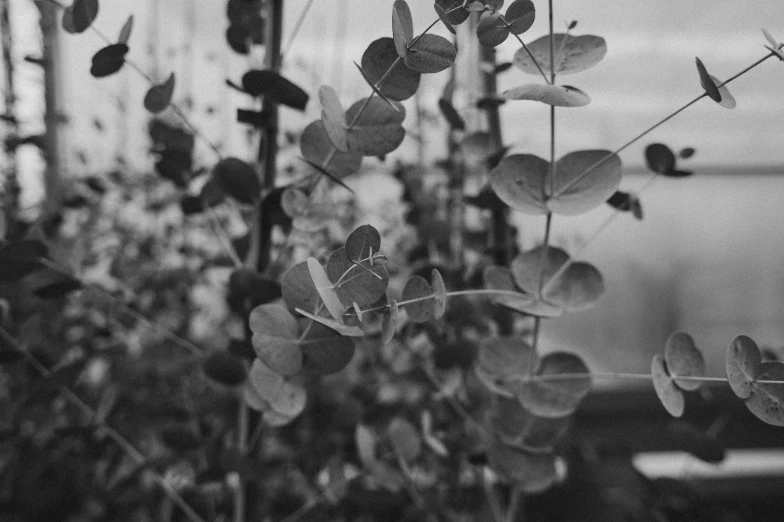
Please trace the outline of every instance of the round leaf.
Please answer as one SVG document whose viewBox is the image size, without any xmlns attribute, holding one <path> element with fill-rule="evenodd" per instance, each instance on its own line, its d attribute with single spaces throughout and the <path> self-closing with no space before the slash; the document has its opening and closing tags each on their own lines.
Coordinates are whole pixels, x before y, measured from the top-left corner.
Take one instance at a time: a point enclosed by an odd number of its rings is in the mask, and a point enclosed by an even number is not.
<svg viewBox="0 0 784 522">
<path fill-rule="evenodd" d="M 545 201 L 545 181 L 549 172 L 549 162 L 536 156 L 527 154 L 515 154 L 502 159 L 496 167 L 490 172 L 490 185 L 501 200 L 512 208 L 520 212 L 531 215 L 545 215 L 548 211 Z"/>
<path fill-rule="evenodd" d="M 506 12 L 505 18 L 510 27 L 509 30 L 512 34 L 521 34 L 528 30 L 532 25 L 535 19 L 535 7 L 532 1 L 528 0 L 516 0 L 509 5 Z"/>
<path fill-rule="evenodd" d="M 509 382 L 511 378 L 532 374 L 538 358 L 532 347 L 525 342 L 521 337 L 508 337 L 492 337 L 483 339 L 480 343 L 476 371 L 477 375 L 488 388 L 498 394 L 512 397 L 514 390 Z"/>
<path fill-rule="evenodd" d="M 404 58 L 405 65 L 409 68 L 420 73 L 437 73 L 447 69 L 453 65 L 456 58 L 457 50 L 453 44 L 441 36 L 429 34 L 424 34 L 411 46 Z"/>
<path fill-rule="evenodd" d="M 405 303 L 405 309 L 409 317 L 413 322 L 422 323 L 427 321 L 433 316 L 434 308 L 432 298 L 427 298 L 434 295 L 430 285 L 423 277 L 414 275 L 408 280 L 404 288 L 402 295 L 402 300 L 406 301 L 415 299 L 426 298 L 421 300 L 411 303 Z"/>
<path fill-rule="evenodd" d="M 249 324 L 253 333 L 252 342 L 257 355 L 270 369 L 283 375 L 292 375 L 300 371 L 302 364 L 302 353 L 298 345 L 299 332 L 296 319 L 284 306 L 277 304 L 266 304 L 254 308 L 250 315 Z"/>
<path fill-rule="evenodd" d="M 436 320 L 441 319 L 445 313 L 446 305 L 446 287 L 443 278 L 438 270 L 434 268 L 432 271 L 432 287 L 434 295 L 434 310 L 433 315 Z"/>
<path fill-rule="evenodd" d="M 325 85 L 320 87 L 319 92 L 319 99 L 322 106 L 321 118 L 327 133 L 333 145 L 339 150 L 344 152 L 348 150 L 346 124 L 345 116 L 340 101 L 336 92 L 330 87 Z"/>
<path fill-rule="evenodd" d="M 236 386 L 243 383 L 247 379 L 248 372 L 242 359 L 241 358 L 226 352 L 216 352 L 209 356 L 203 363 L 203 370 L 206 376 L 219 383 L 229 386 Z"/>
<path fill-rule="evenodd" d="M 273 371 L 257 358 L 252 365 L 248 381 L 260 398 L 268 404 L 276 412 L 287 417 L 294 417 L 300 414 L 304 409 L 306 401 L 306 391 L 304 387 L 299 381 L 287 378 Z"/>
<path fill-rule="evenodd" d="M 385 79 L 378 87 L 382 94 L 392 100 L 401 101 L 409 98 L 414 95 L 419 86 L 421 74 L 406 67 L 402 60 L 398 61 L 399 57 L 393 39 L 388 37 L 383 37 L 372 42 L 362 56 L 361 67 L 371 82 L 378 84 L 379 80 L 386 75 Z M 392 67 L 388 75 L 385 73 Z"/>
<path fill-rule="evenodd" d="M 578 88 L 566 85 L 538 84 L 527 84 L 510 89 L 502 93 L 503 98 L 510 100 L 525 100 L 538 101 L 549 105 L 561 107 L 579 107 L 588 105 L 590 102 L 590 97 Z"/>
<path fill-rule="evenodd" d="M 259 197 L 261 190 L 261 186 L 254 167 L 248 163 L 237 158 L 229 157 L 221 160 L 213 167 L 212 176 L 218 186 L 223 192 L 241 203 L 251 204 Z"/>
<path fill-rule="evenodd" d="M 336 148 L 333 144 L 326 129 L 324 122 L 320 120 L 316 120 L 307 126 L 300 137 L 300 146 L 302 155 L 306 161 L 323 166 L 327 158 L 332 156 L 327 169 L 338 178 L 344 178 L 358 171 L 362 161 L 362 155 L 358 153 L 337 151 L 333 153 Z"/>
<path fill-rule="evenodd" d="M 439 18 L 449 32 L 456 35 L 456 31 L 452 23 L 450 22 L 449 17 L 445 10 L 436 3 L 434 6 L 436 12 Z"/>
<path fill-rule="evenodd" d="M 688 391 L 696 390 L 701 385 L 700 381 L 679 380 L 678 377 L 688 376 L 691 377 L 703 377 L 705 374 L 705 361 L 703 355 L 696 346 L 692 337 L 688 334 L 684 332 L 675 332 L 667 339 L 664 350 L 664 357 L 668 371 L 675 381 L 679 388 Z"/>
<path fill-rule="evenodd" d="M 588 69 L 599 63 L 607 53 L 607 48 L 605 40 L 599 36 L 589 35 L 574 36 L 564 33 L 557 33 L 552 36 L 555 53 L 555 73 L 559 75 L 574 74 Z M 550 36 L 546 35 L 528 44 L 528 48 L 535 59 L 544 71 L 550 71 Z M 513 64 L 527 74 L 540 75 L 539 70 L 525 48 L 520 48 L 515 54 Z"/>
<path fill-rule="evenodd" d="M 400 456 L 404 461 L 410 462 L 415 460 L 420 455 L 422 447 L 422 440 L 418 431 L 410 422 L 400 417 L 395 417 L 391 422 L 388 428 L 388 435 L 396 454 Z"/>
<path fill-rule="evenodd" d="M 556 163 L 553 183 L 554 195 L 547 203 L 547 207 L 554 213 L 565 215 L 579 215 L 589 211 L 603 204 L 619 187 L 622 176 L 622 163 L 618 156 L 606 150 L 584 150 L 570 153 L 560 158 Z"/>
<path fill-rule="evenodd" d="M 413 31 L 413 22 L 410 9 L 405 0 L 395 0 L 393 7 L 392 24 L 393 34 L 393 38 L 398 55 L 402 58 L 405 58 L 407 54 L 407 45 L 412 41 L 414 36 Z"/>
<path fill-rule="evenodd" d="M 175 76 L 172 72 L 170 76 L 163 84 L 157 85 L 153 85 L 148 91 L 144 99 L 144 107 L 150 112 L 157 115 L 168 107 L 172 100 L 175 83 Z"/>
<path fill-rule="evenodd" d="M 746 406 L 753 414 L 766 423 L 776 426 L 784 426 L 784 384 L 772 384 L 761 382 L 766 380 L 777 381 L 784 381 L 784 363 L 776 362 L 762 362 L 757 367 L 754 379 L 751 384 L 751 396 L 745 400 Z"/>
<path fill-rule="evenodd" d="M 551 418 L 563 417 L 571 414 L 591 389 L 591 378 L 587 368 L 581 358 L 575 354 L 563 352 L 553 352 L 542 358 L 536 372 L 536 376 L 555 376 L 568 374 L 569 378 L 537 381 L 522 381 L 516 384 L 515 388 L 516 396 L 523 406 L 536 416 Z M 585 376 L 575 376 L 571 374 L 580 374 Z"/>
<path fill-rule="evenodd" d="M 345 244 L 345 251 L 346 255 L 350 261 L 360 261 L 367 260 L 374 254 L 380 252 L 381 242 L 379 231 L 370 225 L 362 225 L 353 231 L 348 237 Z"/>
<path fill-rule="evenodd" d="M 489 47 L 495 47 L 506 41 L 510 33 L 506 23 L 500 13 L 485 13 L 481 18 L 477 26 L 476 33 L 480 44 Z"/>
<path fill-rule="evenodd" d="M 354 354 L 355 348 L 354 342 L 350 339 L 321 324 L 312 324 L 304 338 L 298 343 L 302 354 L 302 366 L 304 370 L 320 375 L 332 374 L 341 370 L 350 362 Z"/>
<path fill-rule="evenodd" d="M 293 266 L 285 272 L 281 281 L 282 296 L 285 303 L 291 313 L 297 308 L 315 312 L 320 298 L 312 279 L 306 261 L 304 261 Z"/>
<path fill-rule="evenodd" d="M 725 355 L 725 367 L 728 381 L 732 389 L 737 396 L 742 399 L 748 398 L 752 393 L 752 382 L 757 372 L 757 369 L 761 363 L 761 353 L 756 343 L 750 338 L 743 335 L 739 335 L 733 339 L 729 346 Z"/>
<path fill-rule="evenodd" d="M 675 170 L 676 160 L 674 153 L 667 145 L 660 143 L 654 143 L 647 146 L 645 150 L 645 156 L 647 165 L 649 169 L 657 173 L 666 175 Z"/>
<path fill-rule="evenodd" d="M 97 16 L 99 8 L 98 0 L 75 0 L 72 4 L 64 9 L 62 21 L 63 29 L 67 32 L 73 34 L 84 32 L 90 26 Z"/>
<path fill-rule="evenodd" d="M 350 107 L 346 114 L 347 121 L 354 123 L 347 132 L 347 151 L 365 156 L 381 156 L 393 151 L 401 144 L 405 136 L 405 132 L 402 123 L 405 118 L 405 110 L 398 104 L 394 107 L 378 97 L 373 97 L 366 103 L 364 99 L 357 102 Z M 359 112 L 364 106 L 364 110 L 357 119 Z"/>
<path fill-rule="evenodd" d="M 470 12 L 464 8 L 465 3 L 464 0 L 436 0 L 435 4 L 444 14 L 448 22 L 452 25 L 460 25 L 470 16 Z"/>
<path fill-rule="evenodd" d="M 339 248 L 331 254 L 327 264 L 327 275 L 334 285 L 336 293 L 345 309 L 356 302 L 362 308 L 373 304 L 380 298 L 385 295 L 389 282 L 389 275 L 385 266 L 378 263 L 371 265 L 369 260 L 357 265 L 349 260 L 346 254 L 345 248 Z"/>
<path fill-rule="evenodd" d="M 330 315 L 337 321 L 341 323 L 344 310 L 346 307 L 341 301 L 336 291 L 325 270 L 319 262 L 313 257 L 307 258 L 307 267 L 316 289 Z"/>
<path fill-rule="evenodd" d="M 125 56 L 129 49 L 126 44 L 118 43 L 116 44 L 111 44 L 99 50 L 92 58 L 92 66 L 90 71 L 93 76 L 97 78 L 105 77 L 113 74 L 119 71 L 125 63 Z"/>
<path fill-rule="evenodd" d="M 515 285 L 511 271 L 507 267 L 493 266 L 487 266 L 483 273 L 484 284 L 487 289 L 508 292 L 518 292 L 517 295 L 506 294 L 492 295 L 493 302 L 520 312 L 535 316 L 544 317 L 556 317 L 562 314 L 563 310 L 560 308 L 545 302 L 537 300 L 534 295 L 519 292 Z"/>
<path fill-rule="evenodd" d="M 683 392 L 677 388 L 667 371 L 665 359 L 657 353 L 652 359 L 651 368 L 651 372 L 654 388 L 658 397 L 667 411 L 674 417 L 678 417 L 682 416 L 685 408 L 685 402 Z"/>
</svg>

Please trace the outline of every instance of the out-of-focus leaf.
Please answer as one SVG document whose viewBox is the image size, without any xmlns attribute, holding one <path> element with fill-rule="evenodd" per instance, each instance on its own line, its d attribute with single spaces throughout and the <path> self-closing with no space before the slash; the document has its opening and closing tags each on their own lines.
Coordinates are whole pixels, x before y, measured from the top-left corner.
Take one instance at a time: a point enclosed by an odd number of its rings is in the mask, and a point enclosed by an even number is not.
<svg viewBox="0 0 784 522">
<path fill-rule="evenodd" d="M 150 112 L 154 114 L 158 114 L 167 108 L 171 103 L 173 95 L 175 83 L 175 76 L 172 72 L 168 79 L 163 84 L 157 85 L 153 85 L 148 91 L 144 99 L 144 107 Z"/>
<path fill-rule="evenodd" d="M 401 458 L 408 462 L 412 462 L 420 455 L 422 447 L 422 439 L 416 428 L 408 421 L 400 417 L 395 417 L 391 422 L 387 430 L 390 440 L 395 451 Z"/>
<path fill-rule="evenodd" d="M 215 352 L 206 359 L 203 363 L 203 370 L 206 376 L 219 383 L 229 386 L 236 386 L 242 384 L 247 378 L 248 372 L 242 359 L 230 353 L 224 352 Z"/>
<path fill-rule="evenodd" d="M 278 103 L 288 106 L 297 110 L 304 111 L 307 105 L 309 98 L 308 94 L 298 86 L 275 71 L 267 70 L 251 70 L 244 74 L 242 80 L 243 89 L 249 94 L 253 96 L 264 96 Z"/>
<path fill-rule="evenodd" d="M 100 78 L 109 76 L 119 71 L 125 63 L 125 56 L 129 49 L 126 44 L 119 43 L 115 44 L 111 44 L 99 50 L 92 58 L 92 65 L 90 71 L 93 77 Z"/>
<path fill-rule="evenodd" d="M 97 16 L 99 8 L 98 0 L 75 0 L 72 4 L 64 9 L 62 21 L 62 26 L 65 31 L 72 34 L 81 33 L 85 31 L 90 26 Z"/>
<path fill-rule="evenodd" d="M 259 179 L 253 166 L 246 162 L 234 157 L 229 157 L 220 160 L 213 168 L 212 173 L 212 177 L 223 192 L 241 203 L 252 204 L 260 195 L 261 191 L 261 187 Z"/>
</svg>

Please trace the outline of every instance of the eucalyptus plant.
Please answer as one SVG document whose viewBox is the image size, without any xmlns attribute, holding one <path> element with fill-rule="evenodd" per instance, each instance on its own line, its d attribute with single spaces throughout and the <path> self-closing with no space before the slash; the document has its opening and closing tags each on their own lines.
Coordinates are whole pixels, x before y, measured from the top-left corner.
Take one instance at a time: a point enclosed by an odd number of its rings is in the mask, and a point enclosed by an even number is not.
<svg viewBox="0 0 784 522">
<path fill-rule="evenodd" d="M 417 28 L 406 0 L 395 0 L 391 15 L 391 34 L 370 42 L 355 68 L 368 85 L 368 95 L 343 108 L 340 94 L 326 84 L 318 89 L 321 116 L 303 129 L 299 143 L 303 175 L 284 185 L 270 188 L 250 163 L 223 154 L 211 143 L 218 159 L 199 195 L 188 194 L 190 167 L 188 160 L 193 138 L 162 140 L 160 172 L 183 188 L 182 208 L 190 213 L 207 212 L 234 266 L 229 291 L 247 325 L 252 349 L 203 355 L 203 374 L 231 391 L 241 404 L 237 449 L 248 458 L 247 407 L 259 414 L 258 429 L 285 427 L 302 416 L 324 377 L 347 369 L 360 351 L 377 351 L 394 344 L 410 348 L 431 386 L 461 421 L 470 442 L 457 444 L 436 427 L 432 410 L 421 403 L 416 411 L 354 420 L 352 446 L 359 473 L 387 492 L 406 495 L 428 519 L 441 519 L 446 509 L 436 486 L 417 479 L 416 468 L 443 466 L 458 476 L 465 463 L 481 465 L 484 490 L 493 521 L 516 520 L 521 495 L 544 492 L 558 481 L 559 444 L 567 434 L 571 418 L 597 379 L 649 379 L 666 410 L 676 418 L 684 414 L 685 396 L 707 381 L 726 382 L 752 413 L 768 424 L 784 427 L 784 363 L 764 361 L 755 341 L 742 335 L 730 341 L 726 354 L 726 376 L 706 376 L 704 357 L 688 332 L 674 332 L 652 360 L 649 375 L 591 371 L 578 352 L 539 353 L 540 324 L 594 306 L 605 290 L 601 269 L 550 243 L 551 224 L 559 216 L 580 216 L 608 203 L 615 210 L 593 238 L 623 211 L 642 219 L 641 195 L 619 191 L 624 168 L 619 153 L 706 96 L 726 109 L 736 106 L 727 84 L 772 57 L 784 61 L 783 46 L 764 30 L 767 53 L 724 82 L 711 75 L 699 58 L 695 61 L 699 95 L 614 150 L 574 150 L 556 159 L 556 111 L 590 105 L 591 97 L 578 87 L 556 82 L 595 66 L 607 55 L 606 41 L 598 35 L 575 35 L 576 21 L 559 34 L 553 28 L 553 0 L 548 1 L 549 32 L 526 43 L 523 39 L 542 10 L 529 0 L 502 1 L 435 0 L 433 20 Z M 485 263 L 476 282 L 441 267 L 408 276 L 399 295 L 390 290 L 390 280 L 401 268 L 390 266 L 379 230 L 369 225 L 358 226 L 327 257 L 310 257 L 283 269 L 271 262 L 258 271 L 260 250 L 273 248 L 260 238 L 259 226 L 318 230 L 329 211 L 329 192 L 351 190 L 345 180 L 359 171 L 365 157 L 382 157 L 397 149 L 406 137 L 404 101 L 417 94 L 422 74 L 438 74 L 453 67 L 458 53 L 455 42 L 429 32 L 440 23 L 452 34 L 472 16 L 478 17 L 476 36 L 480 45 L 495 48 L 513 37 L 519 45 L 511 66 L 534 78 L 483 102 L 497 108 L 504 103 L 542 103 L 550 109 L 550 157 L 511 153 L 501 144 L 489 151 L 485 190 L 466 203 L 546 218 L 540 246 L 514 254 L 508 263 Z M 462 327 L 459 316 L 448 315 L 453 303 L 487 301 L 503 313 L 480 311 L 476 355 L 467 359 L 468 375 L 440 372 L 428 355 L 409 346 L 420 333 L 434 342 L 439 329 Z M 60 277 L 37 288 L 45 295 L 60 297 L 83 286 L 79 280 L 48 259 L 46 246 L 38 240 L 7 241 L 0 250 L 3 280 L 18 280 L 46 268 Z M 252 98 L 304 111 L 311 97 L 276 68 L 249 70 L 238 83 L 228 83 Z M 265 37 L 258 28 L 262 3 L 229 1 L 228 43 L 241 54 Z M 133 17 L 93 56 L 91 74 L 97 78 L 114 74 L 127 64 L 146 76 L 128 57 Z M 250 245 L 243 253 L 220 228 L 212 209 L 228 199 L 252 218 Z M 318 504 L 341 496 L 352 477 L 339 460 L 323 464 L 325 476 L 320 493 L 284 520 L 298 520 Z M 174 103 L 175 75 L 158 84 L 152 77 L 142 105 L 153 115 L 171 107 L 195 136 L 205 139 Z M 62 27 L 71 34 L 91 29 L 99 11 L 99 0 L 76 0 L 63 9 Z M 685 177 L 692 173 L 678 168 L 676 154 L 665 144 L 649 144 L 645 159 L 653 176 Z M 447 92 L 438 105 L 454 133 L 466 127 Z M 203 519 L 169 483 L 156 475 L 156 480 L 192 521 Z M 241 109 L 238 121 L 268 131 L 270 112 Z M 4 362 L 29 357 L 4 330 Z M 481 408 L 467 407 L 470 378 L 482 384 Z M 139 451 L 116 431 L 107 428 L 114 441 L 135 456 Z M 233 515 L 239 521 L 245 499 L 239 494 Z M 90 410 L 70 389 L 66 397 Z M 686 160 L 694 149 L 682 149 L 677 156 Z"/>
</svg>

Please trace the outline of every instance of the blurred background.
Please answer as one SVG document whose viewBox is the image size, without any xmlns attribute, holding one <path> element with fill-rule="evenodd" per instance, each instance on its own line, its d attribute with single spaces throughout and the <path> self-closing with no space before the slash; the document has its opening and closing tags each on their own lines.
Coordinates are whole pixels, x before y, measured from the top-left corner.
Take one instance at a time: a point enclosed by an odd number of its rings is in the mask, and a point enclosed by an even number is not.
<svg viewBox="0 0 784 522">
<path fill-rule="evenodd" d="M 600 267 L 608 290 L 598 307 L 545 325 L 542 348 L 578 350 L 596 370 L 647 371 L 650 359 L 673 329 L 687 329 L 709 357 L 709 374 L 722 375 L 722 355 L 732 337 L 743 332 L 775 350 L 784 345 L 784 241 L 780 240 L 784 217 L 784 119 L 784 64 L 770 59 L 729 86 L 739 105 L 730 111 L 704 99 L 621 154 L 626 172 L 622 188 L 633 191 L 646 184 L 643 149 L 649 142 L 665 142 L 675 149 L 694 147 L 698 153 L 682 165 L 697 174 L 684 180 L 659 179 L 640 194 L 646 217 L 639 222 L 624 214 L 594 240 L 590 238 L 611 212 L 604 208 L 577 219 L 556 218 L 553 241 Z M 597 67 L 567 80 L 591 95 L 591 105 L 559 113 L 557 155 L 581 148 L 614 148 L 701 92 L 693 59 L 698 56 L 719 80 L 731 76 L 764 55 L 761 27 L 784 39 L 784 9 L 780 0 L 619 2 L 560 0 L 556 6 L 556 28 L 578 20 L 574 34 L 597 34 L 607 39 L 608 55 Z M 104 0 L 95 27 L 113 40 L 130 14 L 135 18 L 128 57 L 159 83 L 176 72 L 175 100 L 198 128 L 225 153 L 248 159 L 255 139 L 236 119 L 237 108 L 253 108 L 252 99 L 226 87 L 226 79 L 238 83 L 246 69 L 261 66 L 262 55 L 238 56 L 226 44 L 225 0 L 144 0 L 133 3 Z M 104 80 L 89 75 L 91 57 L 104 43 L 92 30 L 79 35 L 60 35 L 57 93 L 61 116 L 58 151 L 63 179 L 76 179 L 121 168 L 129 172 L 150 170 L 153 163 L 142 97 L 148 86 L 130 66 Z M 353 64 L 372 40 L 388 33 L 392 0 L 291 0 L 284 3 L 284 73 L 312 96 L 305 114 L 282 108 L 282 129 L 295 137 L 318 114 L 317 87 L 328 83 L 340 93 L 345 107 L 368 92 Z M 16 77 L 17 115 L 23 135 L 43 131 L 44 98 L 41 68 L 30 60 L 42 52 L 37 10 L 32 0 L 9 0 Z M 447 73 L 424 76 L 425 87 L 408 103 L 407 140 L 386 164 L 397 160 L 431 165 L 446 155 L 446 124 L 438 115 L 437 101 L 448 79 Z M 548 156 L 547 107 L 518 101 L 501 107 L 504 139 L 513 151 Z M 23 145 L 18 151 L 22 206 L 33 214 L 44 196 L 43 165 L 37 148 Z M 542 241 L 543 220 L 521 216 L 517 221 L 520 245 L 531 248 Z M 379 191 L 377 183 L 348 178 L 371 208 L 386 195 L 396 199 L 400 190 Z M 483 123 L 473 104 L 475 93 L 464 91 L 456 94 L 455 106 L 480 129 Z M 411 4 L 416 31 L 436 18 L 430 1 Z M 195 165 L 209 168 L 216 158 L 204 141 L 196 140 Z M 514 68 L 499 77 L 499 91 L 531 79 Z M 523 39 L 530 42 L 545 33 L 547 20 L 541 15 Z M 511 39 L 498 48 L 498 62 L 510 61 L 518 45 Z M 373 163 L 364 167 L 395 188 L 383 164 Z M 292 44 L 290 38 L 304 10 L 309 9 Z M 449 36 L 440 25 L 435 32 Z"/>
</svg>

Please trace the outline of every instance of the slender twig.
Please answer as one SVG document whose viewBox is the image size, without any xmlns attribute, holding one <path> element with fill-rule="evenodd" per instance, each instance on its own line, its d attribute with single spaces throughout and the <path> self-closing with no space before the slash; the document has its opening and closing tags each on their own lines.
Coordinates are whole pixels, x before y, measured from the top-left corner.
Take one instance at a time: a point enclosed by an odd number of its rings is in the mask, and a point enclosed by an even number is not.
<svg viewBox="0 0 784 522">
<path fill-rule="evenodd" d="M 522 40 L 518 34 L 513 34 L 518 41 L 522 47 L 527 53 L 533 62 L 536 66 L 540 73 L 546 83 L 550 84 L 552 83 L 543 70 L 541 66 L 533 55 L 529 48 Z"/>
<path fill-rule="evenodd" d="M 515 522 L 517 518 L 517 514 L 522 499 L 523 493 L 522 486 L 518 483 L 514 483 L 512 486 L 511 495 L 507 512 L 506 522 Z"/>
<path fill-rule="evenodd" d="M 648 134 L 680 113 L 701 99 L 707 96 L 707 93 L 702 93 L 679 108 L 661 120 L 646 129 L 628 141 L 587 168 L 579 175 L 567 183 L 556 192 L 552 197 L 558 197 L 612 157 L 618 154 Z M 748 72 L 776 54 L 771 52 L 753 63 L 739 72 L 717 85 L 718 88 L 728 84 L 744 74 Z"/>
<path fill-rule="evenodd" d="M 105 434 L 110 438 L 130 457 L 140 465 L 144 465 L 147 459 L 133 444 L 103 420 L 99 419 L 95 411 L 80 398 L 68 387 L 62 385 L 61 390 L 66 399 L 82 411 L 85 416 L 97 422 Z M 166 494 L 186 515 L 193 522 L 206 522 L 162 476 L 153 470 L 149 470 L 154 481 L 163 489 Z M 7 332 L 4 328 L 0 327 L 0 335 L 16 350 L 22 353 L 31 365 L 44 377 L 48 377 L 52 373 L 27 350 L 22 350 L 16 339 Z"/>
<path fill-rule="evenodd" d="M 308 2 L 300 14 L 290 35 L 284 47 L 279 56 L 277 64 L 279 69 L 281 67 L 285 57 L 291 49 L 294 42 L 314 1 L 315 0 L 308 0 Z"/>
</svg>

